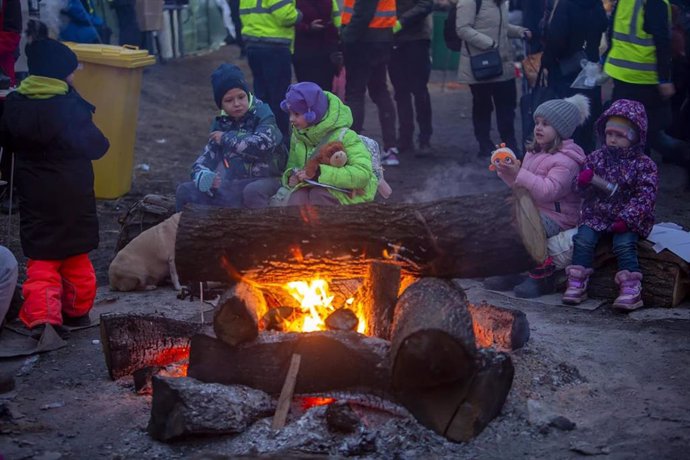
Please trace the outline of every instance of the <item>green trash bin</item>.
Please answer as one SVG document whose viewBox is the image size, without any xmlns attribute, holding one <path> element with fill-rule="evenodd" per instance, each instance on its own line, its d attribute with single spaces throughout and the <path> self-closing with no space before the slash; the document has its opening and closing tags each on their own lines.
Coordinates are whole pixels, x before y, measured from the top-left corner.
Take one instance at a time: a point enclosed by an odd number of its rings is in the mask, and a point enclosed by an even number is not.
<svg viewBox="0 0 690 460">
<path fill-rule="evenodd" d="M 446 11 L 433 11 L 432 53 L 432 69 L 439 70 L 457 70 L 459 63 L 460 53 L 448 49 L 445 43 L 443 32 L 445 20 L 448 14 Z"/>
</svg>

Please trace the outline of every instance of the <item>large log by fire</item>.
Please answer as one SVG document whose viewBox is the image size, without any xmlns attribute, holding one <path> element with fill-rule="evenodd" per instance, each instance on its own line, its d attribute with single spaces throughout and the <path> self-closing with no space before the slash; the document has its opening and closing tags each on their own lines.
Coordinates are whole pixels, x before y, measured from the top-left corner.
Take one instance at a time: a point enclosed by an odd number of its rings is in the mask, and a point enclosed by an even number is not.
<svg viewBox="0 0 690 460">
<path fill-rule="evenodd" d="M 136 370 L 151 366 L 164 366 L 184 359 L 188 356 L 190 339 L 192 335 L 203 331 L 209 327 L 202 324 L 151 315 L 113 313 L 102 315 L 100 323 L 101 342 L 109 374 L 112 379 L 117 379 L 131 374 Z"/>
<path fill-rule="evenodd" d="M 509 356 L 488 350 L 477 351 L 475 343 L 474 325 L 466 297 L 461 288 L 450 281 L 431 278 L 425 278 L 411 285 L 400 298 L 397 303 L 391 337 L 392 384 L 396 397 L 423 424 L 454 441 L 465 441 L 483 429 L 499 412 L 512 384 L 513 370 Z"/>
<path fill-rule="evenodd" d="M 467 299 L 462 289 L 451 281 L 432 278 L 423 278 L 408 287 L 399 299 L 396 306 L 394 320 L 391 332 L 391 357 L 392 383 L 394 389 L 419 388 L 427 388 L 459 381 L 469 381 L 476 371 L 475 359 L 477 352 L 472 318 L 469 312 Z"/>
<path fill-rule="evenodd" d="M 176 266 L 181 280 L 185 282 L 222 281 L 243 275 L 261 283 L 280 283 L 303 278 L 306 272 L 332 279 L 365 277 L 372 261 L 386 259 L 400 266 L 405 275 L 457 278 L 479 277 L 518 272 L 533 267 L 533 258 L 543 257 L 544 238 L 534 240 L 520 236 L 532 221 L 516 224 L 516 215 L 523 215 L 525 207 L 533 206 L 529 200 L 516 200 L 509 191 L 459 197 L 433 202 L 412 204 L 372 203 L 350 206 L 322 207 L 281 207 L 261 209 L 232 209 L 192 206 L 185 208 L 180 220 L 176 243 Z"/>
<path fill-rule="evenodd" d="M 295 393 L 312 393 L 334 390 L 357 389 L 382 394 L 388 391 L 389 385 L 388 356 L 389 347 L 387 341 L 363 336 L 354 332 L 332 332 L 290 333 L 262 332 L 256 340 L 233 347 L 217 339 L 201 334 L 192 337 L 187 375 L 204 382 L 245 385 L 275 395 L 280 393 L 287 374 L 292 355 L 301 354 L 301 363 L 295 389 Z"/>
</svg>

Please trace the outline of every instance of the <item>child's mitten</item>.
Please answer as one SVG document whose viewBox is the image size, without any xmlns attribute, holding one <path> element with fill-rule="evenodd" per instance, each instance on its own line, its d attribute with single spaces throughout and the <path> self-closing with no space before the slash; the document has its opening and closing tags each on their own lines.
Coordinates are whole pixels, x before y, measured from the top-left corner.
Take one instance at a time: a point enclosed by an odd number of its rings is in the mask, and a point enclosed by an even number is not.
<svg viewBox="0 0 690 460">
<path fill-rule="evenodd" d="M 624 233 L 628 231 L 628 227 L 627 224 L 621 219 L 619 218 L 614 221 L 609 230 L 613 233 Z"/>
<path fill-rule="evenodd" d="M 199 191 L 203 193 L 209 192 L 212 188 L 213 182 L 216 176 L 216 173 L 208 169 L 201 169 L 196 173 L 194 178 L 194 182 Z"/>
<path fill-rule="evenodd" d="M 594 173 L 592 169 L 584 169 L 578 174 L 577 178 L 577 182 L 578 186 L 583 187 L 583 188 L 587 186 L 591 183 Z"/>
</svg>

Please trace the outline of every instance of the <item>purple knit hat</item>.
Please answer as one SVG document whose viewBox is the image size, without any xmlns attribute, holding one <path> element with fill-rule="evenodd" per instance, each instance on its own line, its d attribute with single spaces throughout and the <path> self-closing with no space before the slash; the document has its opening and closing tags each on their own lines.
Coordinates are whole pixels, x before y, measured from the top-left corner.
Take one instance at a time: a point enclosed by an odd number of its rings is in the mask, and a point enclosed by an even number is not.
<svg viewBox="0 0 690 460">
<path fill-rule="evenodd" d="M 290 85 L 284 99 L 280 105 L 281 109 L 286 112 L 292 111 L 296 113 L 304 115 L 305 120 L 311 125 L 319 123 L 325 115 L 328 109 L 328 100 L 326 95 L 318 85 L 312 82 L 302 82 Z"/>
</svg>

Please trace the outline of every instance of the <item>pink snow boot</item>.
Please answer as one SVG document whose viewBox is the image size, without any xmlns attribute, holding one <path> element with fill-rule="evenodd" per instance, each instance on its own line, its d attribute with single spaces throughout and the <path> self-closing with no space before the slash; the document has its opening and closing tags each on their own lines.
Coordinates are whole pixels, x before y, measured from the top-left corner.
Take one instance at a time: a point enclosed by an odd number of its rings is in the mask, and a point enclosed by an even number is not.
<svg viewBox="0 0 690 460">
<path fill-rule="evenodd" d="M 567 287 L 562 299 L 563 304 L 578 305 L 588 298 L 587 289 L 589 277 L 594 271 L 590 268 L 585 268 L 584 266 L 576 265 L 571 265 L 565 268 L 567 279 Z"/>
<path fill-rule="evenodd" d="M 614 309 L 622 311 L 632 311 L 637 309 L 643 307 L 643 302 L 641 297 L 642 287 L 641 283 L 643 275 L 638 272 L 631 272 L 627 270 L 623 270 L 616 273 L 615 277 L 615 281 L 619 286 L 619 295 L 615 300 L 612 305 Z"/>
</svg>

